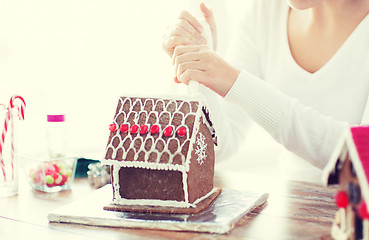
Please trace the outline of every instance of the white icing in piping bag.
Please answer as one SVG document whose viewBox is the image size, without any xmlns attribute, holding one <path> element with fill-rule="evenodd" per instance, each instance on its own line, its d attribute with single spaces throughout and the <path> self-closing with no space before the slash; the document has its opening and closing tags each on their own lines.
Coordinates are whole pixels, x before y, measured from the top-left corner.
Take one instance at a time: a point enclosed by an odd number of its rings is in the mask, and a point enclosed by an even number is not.
<svg viewBox="0 0 369 240">
<path fill-rule="evenodd" d="M 202 35 L 206 40 L 206 45 L 211 49 L 213 49 L 213 45 L 212 36 L 211 30 L 209 24 L 204 21 L 206 20 L 199 20 L 199 21 L 203 28 Z M 199 87 L 199 83 L 191 80 L 190 82 L 189 80 L 189 85 L 190 94 L 198 94 L 200 91 Z"/>
</svg>

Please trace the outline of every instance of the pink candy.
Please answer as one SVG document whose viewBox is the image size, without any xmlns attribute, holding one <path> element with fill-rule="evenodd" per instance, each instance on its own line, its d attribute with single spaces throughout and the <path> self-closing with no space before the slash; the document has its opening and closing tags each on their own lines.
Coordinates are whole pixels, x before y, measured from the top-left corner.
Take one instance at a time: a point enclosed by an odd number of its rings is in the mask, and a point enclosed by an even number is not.
<svg viewBox="0 0 369 240">
<path fill-rule="evenodd" d="M 62 171 L 61 170 L 59 166 L 55 163 L 43 163 L 43 166 L 39 166 L 37 170 L 33 169 L 30 170 L 29 175 L 31 177 L 33 184 L 40 185 L 45 185 L 45 183 L 47 187 L 62 186 L 68 181 L 68 177 L 66 172 Z"/>
</svg>

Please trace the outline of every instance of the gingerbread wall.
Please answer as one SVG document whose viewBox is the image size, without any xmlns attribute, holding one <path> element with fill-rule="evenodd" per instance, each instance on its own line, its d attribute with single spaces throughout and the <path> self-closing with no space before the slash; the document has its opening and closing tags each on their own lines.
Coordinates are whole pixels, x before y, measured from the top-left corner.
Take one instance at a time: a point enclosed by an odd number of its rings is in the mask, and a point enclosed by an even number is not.
<svg viewBox="0 0 369 240">
<path fill-rule="evenodd" d="M 205 195 L 213 189 L 214 168 L 215 160 L 214 147 L 214 143 L 210 132 L 208 128 L 204 124 L 200 124 L 199 132 L 197 133 L 196 138 L 191 154 L 190 165 L 188 175 L 188 182 L 189 202 L 192 203 L 197 199 Z M 200 152 L 201 146 L 197 143 L 199 138 L 201 138 L 201 135 L 204 136 L 204 143 L 206 146 L 206 151 L 203 149 L 206 153 L 206 158 L 200 159 L 198 153 L 197 155 L 196 150 L 197 146 Z M 202 118 L 201 116 L 200 122 L 202 122 Z"/>
</svg>

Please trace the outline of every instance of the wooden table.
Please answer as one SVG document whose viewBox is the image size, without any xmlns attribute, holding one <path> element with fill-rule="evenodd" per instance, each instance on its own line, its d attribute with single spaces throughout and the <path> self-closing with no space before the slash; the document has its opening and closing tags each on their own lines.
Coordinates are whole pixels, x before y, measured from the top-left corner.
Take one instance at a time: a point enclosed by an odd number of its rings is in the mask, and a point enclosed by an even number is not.
<svg viewBox="0 0 369 240">
<path fill-rule="evenodd" d="M 0 239 L 48 239 L 52 240 L 69 239 L 77 240 L 82 239 L 107 239 L 111 240 L 118 239 L 275 239 L 319 239 L 323 236 L 329 236 L 331 224 L 333 220 L 336 209 L 333 198 L 337 190 L 336 188 L 328 188 L 306 183 L 286 181 L 275 176 L 271 177 L 252 175 L 239 172 L 216 172 L 216 185 L 224 187 L 242 190 L 250 190 L 262 192 L 268 192 L 270 196 L 267 203 L 241 219 L 235 228 L 228 235 L 220 235 L 186 232 L 174 232 L 166 231 L 95 227 L 72 224 L 64 224 L 48 223 L 47 218 L 48 212 L 73 201 L 93 191 L 85 178 L 77 179 L 70 190 L 52 194 L 48 194 L 33 190 L 21 178 L 19 194 L 15 196 L 6 198 L 0 198 Z"/>
</svg>

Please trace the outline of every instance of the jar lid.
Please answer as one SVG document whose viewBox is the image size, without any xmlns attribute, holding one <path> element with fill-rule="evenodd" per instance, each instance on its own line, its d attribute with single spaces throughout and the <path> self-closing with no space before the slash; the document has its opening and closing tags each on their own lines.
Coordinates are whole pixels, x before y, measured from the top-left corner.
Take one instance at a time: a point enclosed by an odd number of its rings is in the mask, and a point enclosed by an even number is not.
<svg viewBox="0 0 369 240">
<path fill-rule="evenodd" d="M 64 122 L 65 120 L 65 115 L 47 115 L 47 122 Z"/>
</svg>

